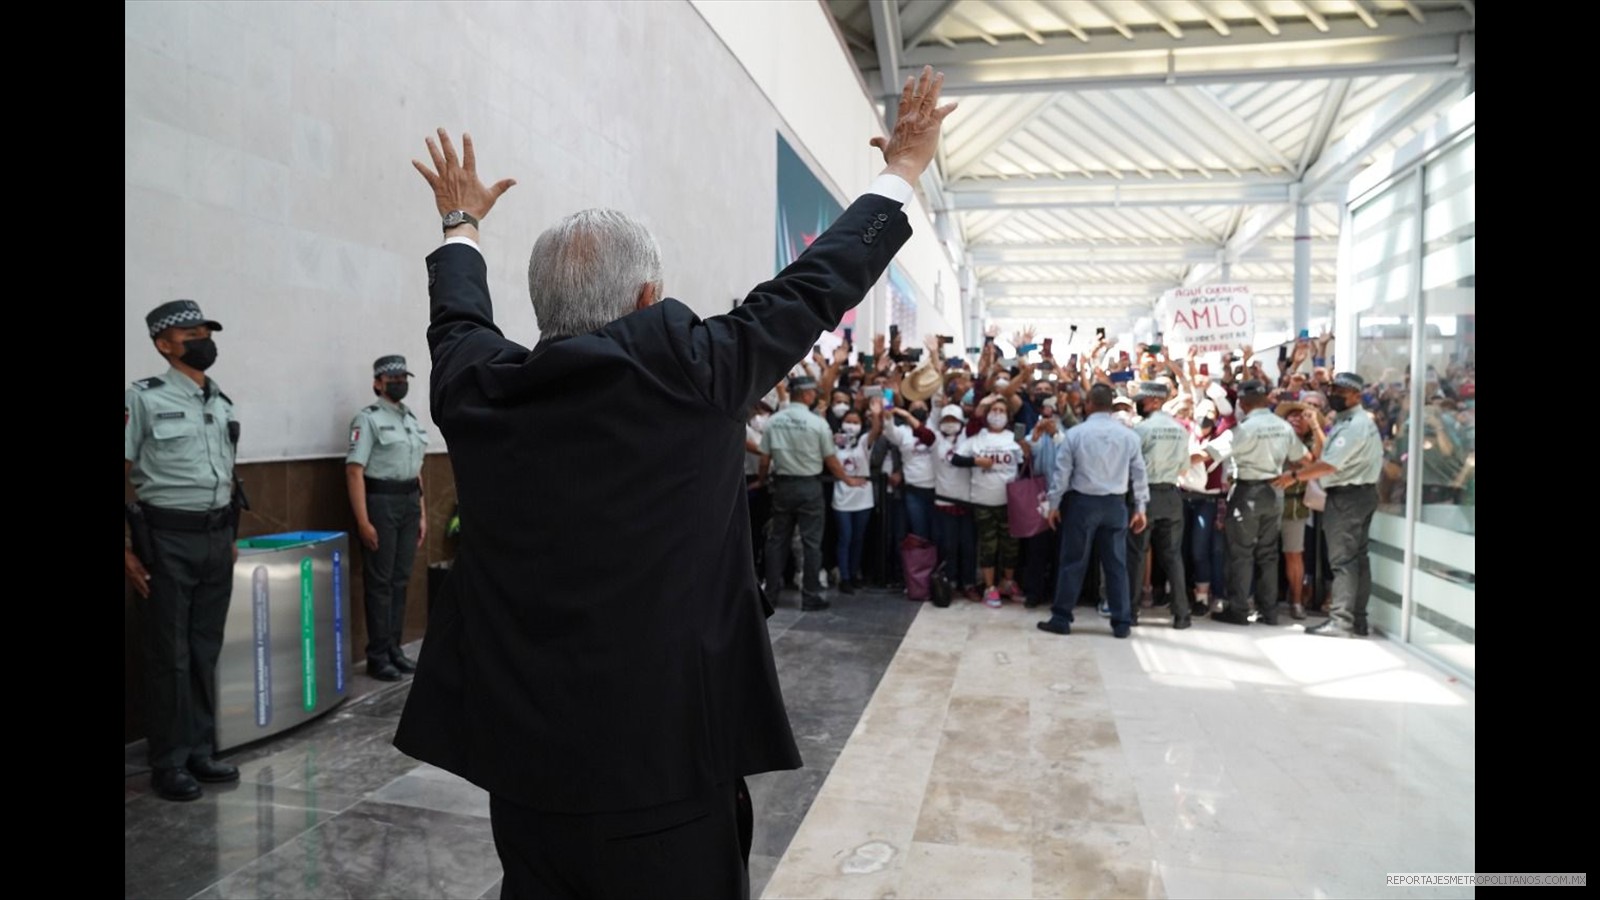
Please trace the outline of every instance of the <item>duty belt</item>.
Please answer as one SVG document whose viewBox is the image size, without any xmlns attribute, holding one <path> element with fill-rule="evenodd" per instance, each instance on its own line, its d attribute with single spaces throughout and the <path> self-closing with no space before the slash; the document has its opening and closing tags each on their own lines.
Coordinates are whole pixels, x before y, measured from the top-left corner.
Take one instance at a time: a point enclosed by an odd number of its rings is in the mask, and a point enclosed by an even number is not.
<svg viewBox="0 0 1600 900">
<path fill-rule="evenodd" d="M 392 494 L 401 495 L 414 493 L 420 491 L 420 483 L 415 479 L 404 481 L 386 480 L 370 478 L 365 478 L 366 489 L 369 494 Z"/>
<path fill-rule="evenodd" d="M 222 507 L 207 511 L 193 511 L 166 509 L 141 503 L 144 518 L 152 528 L 166 530 L 202 533 L 233 528 L 233 517 L 231 507 Z"/>
</svg>

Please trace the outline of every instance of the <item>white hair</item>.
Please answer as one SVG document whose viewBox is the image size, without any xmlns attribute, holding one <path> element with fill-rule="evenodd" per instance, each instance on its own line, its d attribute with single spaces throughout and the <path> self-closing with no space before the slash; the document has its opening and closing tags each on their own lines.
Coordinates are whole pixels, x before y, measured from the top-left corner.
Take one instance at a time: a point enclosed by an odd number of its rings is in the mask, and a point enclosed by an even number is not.
<svg viewBox="0 0 1600 900">
<path fill-rule="evenodd" d="M 643 285 L 655 285 L 660 298 L 661 272 L 660 251 L 654 238 L 644 226 L 621 212 L 607 209 L 587 209 L 568 216 L 541 234 L 532 250 L 528 267 L 529 291 L 542 336 L 572 336 L 592 332 L 634 311 Z"/>
</svg>

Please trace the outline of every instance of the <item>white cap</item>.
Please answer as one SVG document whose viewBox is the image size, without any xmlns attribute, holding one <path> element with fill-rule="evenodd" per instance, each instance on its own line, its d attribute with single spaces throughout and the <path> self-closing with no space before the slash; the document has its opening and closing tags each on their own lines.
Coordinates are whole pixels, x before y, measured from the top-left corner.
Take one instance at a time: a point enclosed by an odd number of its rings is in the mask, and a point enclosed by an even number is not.
<svg viewBox="0 0 1600 900">
<path fill-rule="evenodd" d="M 945 406 L 941 411 L 940 416 L 941 421 L 946 418 L 954 418 L 958 421 L 965 422 L 965 415 L 961 406 L 953 404 Z"/>
</svg>

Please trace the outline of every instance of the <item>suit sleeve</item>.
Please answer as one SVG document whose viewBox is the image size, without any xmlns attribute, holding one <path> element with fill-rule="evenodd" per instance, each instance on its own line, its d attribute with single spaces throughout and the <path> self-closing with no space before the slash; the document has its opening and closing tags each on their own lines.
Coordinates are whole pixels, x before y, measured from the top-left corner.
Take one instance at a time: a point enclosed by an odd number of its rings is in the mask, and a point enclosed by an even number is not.
<svg viewBox="0 0 1600 900">
<path fill-rule="evenodd" d="M 694 322 L 686 333 L 673 333 L 674 349 L 703 398 L 726 413 L 738 417 L 810 351 L 820 333 L 836 328 L 846 313 L 861 301 L 912 233 L 900 202 L 870 192 L 857 200 L 791 264 L 771 280 L 755 287 L 740 306 L 729 313 Z"/>
<path fill-rule="evenodd" d="M 484 257 L 476 247 L 453 242 L 440 247 L 427 257 L 430 309 L 429 342 L 433 366 L 430 381 L 430 397 L 433 420 L 437 423 L 447 420 L 444 412 L 450 408 L 450 388 L 467 369 L 503 354 L 525 355 L 526 349 L 505 338 L 494 322 Z"/>
</svg>

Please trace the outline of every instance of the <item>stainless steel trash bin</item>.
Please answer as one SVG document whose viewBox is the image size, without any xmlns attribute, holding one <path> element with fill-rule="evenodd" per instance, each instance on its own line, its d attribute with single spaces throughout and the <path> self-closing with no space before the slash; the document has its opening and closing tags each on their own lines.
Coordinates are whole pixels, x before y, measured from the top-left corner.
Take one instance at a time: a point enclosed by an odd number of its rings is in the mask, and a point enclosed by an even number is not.
<svg viewBox="0 0 1600 900">
<path fill-rule="evenodd" d="M 325 714 L 347 697 L 353 648 L 350 621 L 348 534 L 306 531 L 239 539 L 233 589 L 218 668 L 217 750 L 223 750 L 265 738 Z"/>
</svg>

